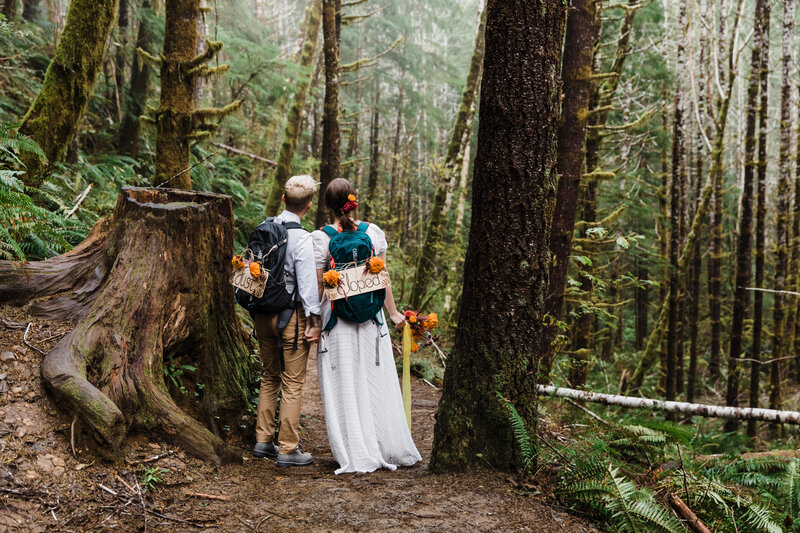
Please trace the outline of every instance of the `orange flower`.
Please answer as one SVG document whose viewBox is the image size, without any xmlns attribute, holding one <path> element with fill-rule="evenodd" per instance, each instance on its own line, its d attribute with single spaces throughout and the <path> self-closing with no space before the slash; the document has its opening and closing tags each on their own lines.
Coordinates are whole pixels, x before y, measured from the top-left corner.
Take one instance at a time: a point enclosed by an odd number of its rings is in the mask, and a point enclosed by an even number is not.
<svg viewBox="0 0 800 533">
<path fill-rule="evenodd" d="M 378 274 L 384 269 L 385 265 L 384 261 L 379 257 L 376 256 L 369 259 L 368 264 L 369 271 L 373 274 Z"/>
<path fill-rule="evenodd" d="M 245 264 L 241 256 L 240 255 L 236 255 L 232 258 L 232 262 L 233 268 L 237 270 L 242 268 L 246 265 Z"/>
<path fill-rule="evenodd" d="M 339 282 L 339 271 L 333 270 L 329 270 L 323 274 L 323 280 L 326 285 L 331 288 L 337 287 Z"/>
<path fill-rule="evenodd" d="M 419 349 L 419 347 L 417 343 L 416 342 L 412 342 L 411 347 L 411 352 L 417 352 Z"/>
<path fill-rule="evenodd" d="M 438 324 L 438 317 L 436 313 L 430 313 L 427 318 L 423 325 L 426 329 L 431 330 L 435 328 Z"/>
<path fill-rule="evenodd" d="M 348 200 L 352 202 L 355 202 L 356 200 L 356 196 L 353 194 L 349 194 L 348 196 Z"/>
<path fill-rule="evenodd" d="M 252 277 L 256 278 L 260 278 L 262 273 L 261 266 L 262 265 L 258 262 L 251 262 L 249 265 L 249 269 L 252 276 Z"/>
<path fill-rule="evenodd" d="M 417 323 L 417 316 L 412 314 L 408 318 L 408 320 L 410 324 L 414 324 Z"/>
</svg>

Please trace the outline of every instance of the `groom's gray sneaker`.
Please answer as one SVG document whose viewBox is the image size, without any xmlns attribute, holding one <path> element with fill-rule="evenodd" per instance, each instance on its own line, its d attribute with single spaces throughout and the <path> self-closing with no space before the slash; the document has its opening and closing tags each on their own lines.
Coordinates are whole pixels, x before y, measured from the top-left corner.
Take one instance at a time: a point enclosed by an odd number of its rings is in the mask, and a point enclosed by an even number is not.
<svg viewBox="0 0 800 533">
<path fill-rule="evenodd" d="M 278 449 L 273 442 L 257 442 L 252 451 L 253 455 L 261 458 L 265 457 L 274 458 L 278 456 Z"/>
<path fill-rule="evenodd" d="M 279 454 L 276 464 L 279 467 L 304 466 L 312 463 L 312 455 L 309 453 L 303 453 L 299 446 L 294 452 L 287 454 Z"/>
</svg>

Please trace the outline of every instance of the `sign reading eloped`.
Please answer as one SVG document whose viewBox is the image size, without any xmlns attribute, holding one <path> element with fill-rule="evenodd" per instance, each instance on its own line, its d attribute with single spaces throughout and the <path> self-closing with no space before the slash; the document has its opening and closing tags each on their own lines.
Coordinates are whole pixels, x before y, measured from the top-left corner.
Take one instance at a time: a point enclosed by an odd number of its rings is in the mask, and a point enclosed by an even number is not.
<svg viewBox="0 0 800 533">
<path fill-rule="evenodd" d="M 390 287 L 390 280 L 388 272 L 384 270 L 376 274 L 371 273 L 363 267 L 357 267 L 339 271 L 339 279 L 337 287 L 325 287 L 325 294 L 328 300 L 332 301 L 361 294 L 367 293 Z"/>
</svg>

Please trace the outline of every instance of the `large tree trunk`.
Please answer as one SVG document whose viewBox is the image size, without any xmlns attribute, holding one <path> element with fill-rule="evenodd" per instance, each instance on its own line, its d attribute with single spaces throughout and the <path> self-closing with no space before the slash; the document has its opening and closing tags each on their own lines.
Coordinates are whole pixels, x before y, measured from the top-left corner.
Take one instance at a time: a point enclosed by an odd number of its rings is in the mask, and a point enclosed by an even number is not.
<svg viewBox="0 0 800 533">
<path fill-rule="evenodd" d="M 238 459 L 241 455 L 223 442 L 230 427 L 236 433 L 245 421 L 250 395 L 251 376 L 249 339 L 236 318 L 229 277 L 233 232 L 232 200 L 226 196 L 166 189 L 123 188 L 112 219 L 99 222 L 84 242 L 67 254 L 23 267 L 0 261 L 0 301 L 21 303 L 35 297 L 53 296 L 32 306 L 33 313 L 41 317 L 78 320 L 73 330 L 44 358 L 42 376 L 64 410 L 77 415 L 104 455 L 118 457 L 129 430 L 156 431 L 198 457 L 218 463 Z M 195 366 L 196 371 L 184 373 L 182 385 L 190 392 L 184 395 L 165 384 L 165 371 L 184 365 Z"/>
<path fill-rule="evenodd" d="M 316 53 L 321 17 L 321 0 L 310 0 L 311 4 L 306 25 L 306 30 L 299 62 L 300 68 L 304 72 L 297 86 L 293 101 L 289 111 L 282 144 L 278 157 L 278 165 L 276 170 L 275 179 L 265 209 L 266 213 L 271 216 L 277 214 L 286 182 L 292 175 L 294 157 L 300 135 L 302 131 L 302 116 L 305 108 L 308 90 L 313 74 L 313 67 Z"/>
<path fill-rule="evenodd" d="M 337 26 L 337 19 L 340 15 L 341 5 L 341 0 L 323 0 L 323 30 L 324 42 L 325 84 L 322 153 L 320 165 L 320 182 L 315 223 L 316 227 L 324 226 L 328 221 L 329 217 L 325 203 L 325 190 L 329 183 L 340 176 L 340 146 L 341 142 L 339 124 L 339 37 L 336 30 Z"/>
<path fill-rule="evenodd" d="M 549 271 L 549 285 L 545 302 L 545 309 L 552 319 L 560 319 L 563 305 L 570 262 L 581 178 L 584 167 L 586 130 L 591 82 L 591 71 L 595 41 L 597 20 L 595 0 L 579 0 L 574 2 L 567 18 L 562 74 L 563 78 L 563 89 L 562 114 L 558 134 L 558 171 L 560 175 L 550 238 L 550 249 L 552 260 Z M 554 324 L 547 329 L 547 352 L 543 358 L 542 369 L 549 373 L 556 351 L 555 339 L 559 328 Z"/>
<path fill-rule="evenodd" d="M 469 140 L 476 102 L 480 88 L 483 63 L 485 51 L 485 36 L 486 14 L 484 9 L 478 26 L 472 58 L 454 127 L 447 148 L 443 169 L 440 176 L 425 234 L 425 240 L 417 260 L 410 302 L 411 308 L 419 308 L 425 297 L 440 250 L 447 214 L 445 207 L 450 182 L 456 179 L 461 169 L 459 162 L 463 157 L 463 148 Z"/>
<path fill-rule="evenodd" d="M 750 77 L 747 96 L 747 106 L 745 132 L 745 150 L 746 156 L 737 235 L 735 281 L 729 353 L 726 404 L 735 407 L 739 405 L 738 401 L 740 374 L 739 361 L 744 351 L 743 335 L 745 318 L 749 310 L 750 294 L 745 288 L 750 287 L 752 276 L 752 239 L 753 209 L 756 139 L 756 127 L 760 74 L 762 66 L 762 47 L 768 43 L 768 9 L 765 5 L 766 0 L 757 0 L 754 7 L 754 30 Z M 738 427 L 738 422 L 732 420 L 725 423 L 726 431 L 735 431 Z"/>
<path fill-rule="evenodd" d="M 48 67 L 42 87 L 35 101 L 23 119 L 20 132 L 36 141 L 44 152 L 50 165 L 63 160 L 85 113 L 97 79 L 97 75 L 101 68 L 110 31 L 115 21 L 117 0 L 72 0 L 69 6 L 66 23 L 59 40 L 55 55 Z M 26 185 L 37 186 L 43 181 L 46 168 L 37 155 L 23 151 L 21 158 L 27 169 L 25 180 Z"/>
<path fill-rule="evenodd" d="M 140 116 L 145 112 L 150 75 L 152 68 L 150 63 L 142 57 L 138 50 L 150 53 L 152 49 L 154 38 L 154 31 L 152 24 L 154 16 L 152 0 L 143 0 L 140 8 L 141 12 L 135 48 L 133 54 L 130 82 L 127 94 L 124 119 L 120 131 L 119 152 L 136 158 L 138 151 L 138 144 L 141 127 Z"/>
<path fill-rule="evenodd" d="M 566 8 L 561 0 L 489 0 L 487 7 L 486 46 L 475 174 L 473 184 L 475 203 L 465 266 L 464 285 L 455 342 L 445 374 L 443 394 L 438 409 L 431 464 L 433 471 L 478 469 L 482 462 L 474 460 L 477 453 L 497 469 L 510 470 L 524 466 L 523 458 L 516 444 L 506 401 L 512 404 L 525 422 L 530 436 L 536 433 L 536 378 L 539 360 L 544 351 L 544 298 L 548 281 L 549 233 L 556 192 L 556 139 L 560 110 L 560 61 Z M 493 327 L 485 327 L 490 316 Z"/>
</svg>

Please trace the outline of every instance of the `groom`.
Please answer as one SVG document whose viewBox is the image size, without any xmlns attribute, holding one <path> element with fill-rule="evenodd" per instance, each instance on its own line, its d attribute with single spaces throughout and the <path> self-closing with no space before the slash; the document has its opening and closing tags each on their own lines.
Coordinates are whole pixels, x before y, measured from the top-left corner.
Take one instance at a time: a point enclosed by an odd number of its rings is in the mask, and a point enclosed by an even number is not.
<svg viewBox="0 0 800 533">
<path fill-rule="evenodd" d="M 296 295 L 296 306 L 284 328 L 278 329 L 279 314 L 256 314 L 254 321 L 263 368 L 257 415 L 256 440 L 253 455 L 257 457 L 277 457 L 277 466 L 284 467 L 309 465 L 312 461 L 311 453 L 302 453 L 299 443 L 299 426 L 302 388 L 304 384 L 310 343 L 317 341 L 321 332 L 320 303 L 313 245 L 310 234 L 302 228 L 287 228 L 288 237 L 284 270 L 287 291 Z M 293 176 L 286 182 L 283 198 L 285 210 L 272 221 L 279 223 L 294 222 L 298 224 L 311 207 L 313 197 L 318 185 L 311 176 Z M 273 441 L 276 427 L 275 418 L 278 397 L 281 392 L 280 423 L 277 446 Z M 282 340 L 283 362 L 281 358 L 279 345 Z"/>
</svg>

